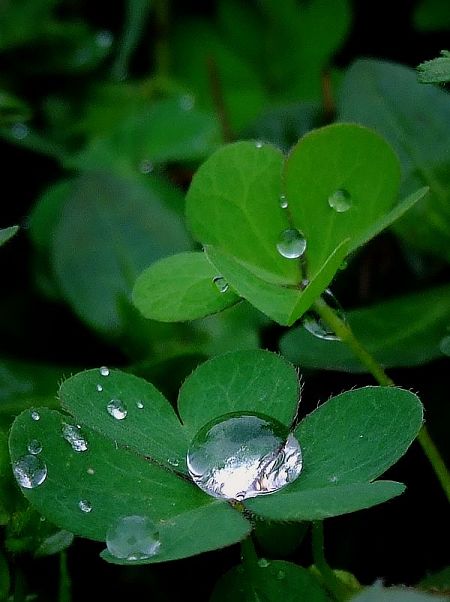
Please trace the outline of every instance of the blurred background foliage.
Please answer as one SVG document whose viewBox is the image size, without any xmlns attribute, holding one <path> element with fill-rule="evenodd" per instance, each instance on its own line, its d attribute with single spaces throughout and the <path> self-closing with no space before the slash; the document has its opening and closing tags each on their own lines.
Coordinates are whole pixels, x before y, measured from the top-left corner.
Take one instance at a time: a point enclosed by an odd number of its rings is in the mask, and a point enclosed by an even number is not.
<svg viewBox="0 0 450 602">
<path fill-rule="evenodd" d="M 372 382 L 335 342 L 315 340 L 302 328 L 288 333 L 245 303 L 192 323 L 166 324 L 144 320 L 129 301 L 136 276 L 157 258 L 197 248 L 186 229 L 183 217 L 185 192 L 198 165 L 223 143 L 237 139 L 262 139 L 287 150 L 308 130 L 336 120 L 360 122 L 377 130 L 393 145 L 402 162 L 404 194 L 428 184 L 431 193 L 394 228 L 370 243 L 341 272 L 332 287 L 357 334 L 392 369 L 398 384 L 418 391 L 426 407 L 429 427 L 443 454 L 449 453 L 447 375 L 450 351 L 449 255 L 450 243 L 450 99 L 445 88 L 419 84 L 413 67 L 449 47 L 450 7 L 446 0 L 386 2 L 338 0 L 219 0 L 190 3 L 174 0 L 127 0 L 115 3 L 80 0 L 2 0 L 0 7 L 0 135 L 3 193 L 0 228 L 18 224 L 19 232 L 0 249 L 0 521 L 5 536 L 0 548 L 0 599 L 7 599 L 10 572 L 17 599 L 38 591 L 39 599 L 53 599 L 67 581 L 66 555 L 41 558 L 67 548 L 72 536 L 44 523 L 25 503 L 11 479 L 6 440 L 12 417 L 33 404 L 56 406 L 57 383 L 77 370 L 108 363 L 147 377 L 173 400 L 181 382 L 201 360 L 229 350 L 262 347 L 281 351 L 298 365 L 305 376 L 304 411 L 344 388 Z M 364 584 L 384 575 L 387 582 L 413 584 L 445 565 L 445 500 L 419 451 L 413 449 L 388 475 L 408 483 L 408 495 L 382 508 L 330 521 L 329 552 L 330 564 L 355 572 Z M 150 592 L 154 600 L 174 600 L 174 581 L 186 580 L 186 592 L 206 600 L 216 579 L 238 559 L 236 549 L 144 570 L 110 567 L 97 560 L 97 545 L 77 540 L 67 554 L 76 599 L 91 592 L 90 579 L 101 580 L 110 600 Z M 302 563 L 310 562 L 308 547 L 293 544 L 285 533 L 288 556 Z M 270 557 L 272 544 L 262 537 L 260 545 Z"/>
</svg>

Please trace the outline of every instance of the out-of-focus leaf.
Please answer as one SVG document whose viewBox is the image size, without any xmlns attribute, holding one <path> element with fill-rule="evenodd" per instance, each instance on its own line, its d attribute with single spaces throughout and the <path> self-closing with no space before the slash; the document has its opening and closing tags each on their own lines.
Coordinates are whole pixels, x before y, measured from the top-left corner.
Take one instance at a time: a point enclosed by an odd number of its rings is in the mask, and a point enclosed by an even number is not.
<svg viewBox="0 0 450 602">
<path fill-rule="evenodd" d="M 420 83 L 444 83 L 450 81 L 450 52 L 443 50 L 440 57 L 419 64 L 417 68 L 418 72 L 418 79 Z"/>
<path fill-rule="evenodd" d="M 19 228 L 19 226 L 13 226 L 2 229 L 0 229 L 0 246 L 2 245 L 10 239 L 18 232 Z"/>
</svg>

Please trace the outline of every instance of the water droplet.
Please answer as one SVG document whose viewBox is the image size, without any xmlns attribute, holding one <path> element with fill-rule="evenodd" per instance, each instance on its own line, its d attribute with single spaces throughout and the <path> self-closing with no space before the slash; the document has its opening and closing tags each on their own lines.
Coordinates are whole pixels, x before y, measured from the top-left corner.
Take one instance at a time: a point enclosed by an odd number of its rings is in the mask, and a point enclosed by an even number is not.
<svg viewBox="0 0 450 602">
<path fill-rule="evenodd" d="M 36 421 L 40 420 L 40 416 L 39 412 L 35 411 L 33 411 L 32 410 L 31 415 L 32 420 Z"/>
<path fill-rule="evenodd" d="M 350 193 L 344 189 L 338 189 L 333 193 L 329 196 L 328 201 L 329 206 L 338 213 L 343 213 L 349 210 L 352 206 L 352 201 Z"/>
<path fill-rule="evenodd" d="M 148 174 L 152 172 L 154 170 L 154 166 L 152 162 L 149 160 L 142 160 L 139 166 L 139 171 L 144 174 Z"/>
<path fill-rule="evenodd" d="M 313 309 L 304 314 L 302 321 L 304 328 L 313 335 L 318 338 L 326 340 L 339 340 L 339 338 L 334 332 L 320 317 Z M 326 302 L 334 311 L 339 318 L 346 323 L 347 322 L 344 310 L 334 295 L 328 288 L 322 295 L 323 298 Z"/>
<path fill-rule="evenodd" d="M 106 539 L 107 548 L 111 555 L 117 558 L 131 560 L 140 560 L 152 557 L 159 553 L 161 545 L 158 532 L 155 525 L 149 518 L 141 516 L 127 516 L 121 518 L 108 529 Z"/>
<path fill-rule="evenodd" d="M 263 568 L 267 568 L 269 565 L 270 564 L 268 560 L 264 558 L 260 558 L 259 560 L 258 558 L 258 563 L 259 567 Z"/>
<path fill-rule="evenodd" d="M 445 356 L 450 356 L 450 336 L 444 336 L 440 342 L 439 347 L 439 348 L 442 354 L 447 355 Z"/>
<path fill-rule="evenodd" d="M 167 460 L 170 465 L 174 467 L 178 467 L 179 465 L 179 460 L 175 458 L 168 458 L 168 460 Z"/>
<path fill-rule="evenodd" d="M 116 399 L 112 399 L 107 405 L 107 410 L 110 415 L 114 418 L 118 420 L 123 420 L 127 415 L 127 410 L 126 406 L 123 401 Z"/>
<path fill-rule="evenodd" d="M 226 293 L 229 288 L 229 286 L 225 279 L 221 276 L 218 276 L 213 278 L 213 282 L 220 293 Z"/>
<path fill-rule="evenodd" d="M 97 33 L 95 39 L 97 45 L 101 48 L 107 48 L 111 47 L 114 38 L 112 33 L 110 31 L 106 30 L 102 30 Z"/>
<path fill-rule="evenodd" d="M 32 489 L 42 484 L 45 480 L 47 476 L 47 467 L 40 457 L 35 455 L 25 455 L 13 463 L 13 473 L 19 485 L 24 488 L 28 489 Z"/>
<path fill-rule="evenodd" d="M 11 128 L 11 132 L 12 136 L 18 140 L 22 140 L 26 138 L 29 133 L 29 129 L 25 124 L 21 123 L 15 123 Z"/>
<path fill-rule="evenodd" d="M 360 433 L 359 438 L 363 438 L 364 436 L 365 435 L 361 434 Z"/>
<path fill-rule="evenodd" d="M 144 407 L 144 405 L 142 401 L 137 401 L 136 403 L 136 407 L 139 409 L 143 409 Z"/>
<path fill-rule="evenodd" d="M 103 389 L 102 385 L 98 384 L 96 385 L 96 389 L 98 392 L 102 392 L 103 390 Z"/>
<path fill-rule="evenodd" d="M 281 208 L 284 209 L 288 208 L 288 203 L 286 195 L 282 194 L 280 197 L 279 203 Z"/>
<path fill-rule="evenodd" d="M 200 429 L 190 445 L 187 456 L 187 463 L 190 474 L 195 483 L 204 491 L 216 498 L 241 500 L 277 491 L 297 478 L 302 470 L 302 457 L 299 443 L 286 427 L 271 417 L 252 413 L 232 413 L 213 420 Z"/>
<path fill-rule="evenodd" d="M 335 483 L 338 481 L 338 477 L 335 475 L 334 475 L 329 478 L 329 480 L 330 482 Z"/>
<path fill-rule="evenodd" d="M 304 253 L 307 245 L 306 240 L 298 230 L 294 228 L 290 228 L 283 231 L 280 236 L 276 246 L 279 253 L 285 258 L 294 259 L 301 257 Z"/>
<path fill-rule="evenodd" d="M 99 370 L 99 371 L 102 376 L 106 377 L 110 375 L 110 371 L 108 367 L 104 366 L 102 366 Z"/>
<path fill-rule="evenodd" d="M 263 147 L 263 142 L 261 141 L 256 141 L 255 144 L 256 148 L 260 149 L 261 148 Z"/>
<path fill-rule="evenodd" d="M 95 470 L 93 468 L 89 467 L 86 472 L 87 472 L 87 474 L 91 475 L 95 474 Z"/>
<path fill-rule="evenodd" d="M 193 109 L 195 102 L 195 97 L 189 94 L 186 94 L 181 97 L 179 101 L 179 105 L 181 109 L 185 111 L 189 111 Z"/>
<path fill-rule="evenodd" d="M 278 580 L 283 580 L 285 577 L 285 572 L 281 570 L 280 569 L 277 573 L 276 578 Z"/>
<path fill-rule="evenodd" d="M 80 427 L 73 425 L 63 423 L 62 428 L 62 435 L 65 440 L 71 445 L 72 449 L 76 452 L 83 452 L 87 450 L 88 446 L 87 442 L 82 435 L 80 431 Z"/>
<path fill-rule="evenodd" d="M 79 501 L 78 506 L 81 511 L 85 513 L 89 513 L 92 511 L 92 507 L 91 503 L 87 500 L 84 499 Z"/>
<path fill-rule="evenodd" d="M 33 438 L 28 445 L 28 449 L 29 453 L 35 455 L 39 454 L 42 450 L 42 445 L 39 440 L 34 439 Z"/>
<path fill-rule="evenodd" d="M 42 516 L 41 515 L 40 520 L 41 522 L 45 522 L 46 521 L 46 517 Z"/>
</svg>

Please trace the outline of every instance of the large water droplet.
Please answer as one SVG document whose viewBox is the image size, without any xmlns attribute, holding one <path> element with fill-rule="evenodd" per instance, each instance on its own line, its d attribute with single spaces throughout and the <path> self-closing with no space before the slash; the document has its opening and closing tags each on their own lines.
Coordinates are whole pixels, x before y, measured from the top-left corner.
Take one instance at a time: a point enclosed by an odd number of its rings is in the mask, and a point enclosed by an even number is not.
<svg viewBox="0 0 450 602">
<path fill-rule="evenodd" d="M 350 193 L 344 189 L 339 189 L 330 195 L 328 199 L 328 203 L 331 208 L 338 213 L 343 213 L 349 210 L 352 206 L 352 201 Z"/>
<path fill-rule="evenodd" d="M 303 327 L 313 335 L 318 338 L 326 340 L 339 340 L 339 338 L 334 332 L 320 317 L 313 309 L 304 314 L 302 321 Z M 321 295 L 329 306 L 330 306 L 342 321 L 346 322 L 346 318 L 344 310 L 332 292 L 328 289 Z"/>
<path fill-rule="evenodd" d="M 107 548 L 111 555 L 119 559 L 136 560 L 141 560 L 155 556 L 159 552 L 161 545 L 156 527 L 154 523 L 148 518 L 141 516 L 127 516 L 120 519 L 108 529 L 106 539 Z"/>
<path fill-rule="evenodd" d="M 31 416 L 32 420 L 36 421 L 40 420 L 40 416 L 39 412 L 38 412 L 34 410 L 34 411 L 31 412 Z"/>
<path fill-rule="evenodd" d="M 107 404 L 107 410 L 110 415 L 114 418 L 118 420 L 123 420 L 127 415 L 127 409 L 125 404 L 122 400 L 114 399 Z"/>
<path fill-rule="evenodd" d="M 440 351 L 445 355 L 450 356 L 450 335 L 447 335 L 441 339 L 439 346 Z"/>
<path fill-rule="evenodd" d="M 24 488 L 28 489 L 32 489 L 42 484 L 45 480 L 47 476 L 47 466 L 38 455 L 31 455 L 26 455 L 18 459 L 13 465 L 13 473 L 19 485 Z"/>
<path fill-rule="evenodd" d="M 76 452 L 83 452 L 87 450 L 88 446 L 87 442 L 82 435 L 78 426 L 63 423 L 62 428 L 62 435 L 65 440 L 71 445 L 72 449 Z"/>
<path fill-rule="evenodd" d="M 84 499 L 79 501 L 78 506 L 81 511 L 85 513 L 90 513 L 92 510 L 92 504 L 87 500 Z"/>
<path fill-rule="evenodd" d="M 306 240 L 298 230 L 293 228 L 290 228 L 283 231 L 280 236 L 276 246 L 279 253 L 285 258 L 294 259 L 301 257 L 304 253 L 307 245 Z"/>
<path fill-rule="evenodd" d="M 187 453 L 187 463 L 190 474 L 196 484 L 204 491 L 213 497 L 239 500 L 275 492 L 296 479 L 300 474 L 302 467 L 302 457 L 299 443 L 286 427 L 273 418 L 264 415 L 249 413 L 232 413 L 218 418 L 202 427 L 193 440 Z"/>
<path fill-rule="evenodd" d="M 280 197 L 279 203 L 281 208 L 284 209 L 288 208 L 288 201 L 286 195 L 282 194 Z"/>
<path fill-rule="evenodd" d="M 102 376 L 109 376 L 110 372 L 109 368 L 105 366 L 101 366 L 103 367 L 100 367 L 99 371 Z"/>
<path fill-rule="evenodd" d="M 213 278 L 213 282 L 220 293 L 226 293 L 229 288 L 229 286 L 225 279 L 221 276 L 218 276 Z"/>
<path fill-rule="evenodd" d="M 28 445 L 28 449 L 29 453 L 35 455 L 39 454 L 42 450 L 42 446 L 41 442 L 35 439 L 34 439 L 30 441 Z"/>
</svg>

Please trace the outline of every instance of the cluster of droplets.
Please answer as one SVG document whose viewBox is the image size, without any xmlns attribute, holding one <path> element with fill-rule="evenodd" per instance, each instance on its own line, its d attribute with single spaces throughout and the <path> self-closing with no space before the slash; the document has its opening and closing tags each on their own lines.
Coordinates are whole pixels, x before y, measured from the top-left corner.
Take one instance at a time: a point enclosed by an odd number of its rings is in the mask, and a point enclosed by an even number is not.
<svg viewBox="0 0 450 602">
<path fill-rule="evenodd" d="M 107 531 L 106 542 L 107 548 L 110 554 L 116 558 L 132 561 L 144 560 L 157 555 L 160 551 L 161 544 L 158 531 L 155 525 L 148 517 L 136 515 L 120 517 Z"/>
<path fill-rule="evenodd" d="M 286 427 L 273 418 L 261 414 L 240 412 L 226 415 L 216 419 L 205 425 L 194 438 L 189 448 L 187 456 L 187 466 L 192 479 L 203 491 L 216 498 L 242 500 L 275 492 L 292 482 L 299 476 L 302 468 L 302 456 L 299 443 Z"/>
</svg>

